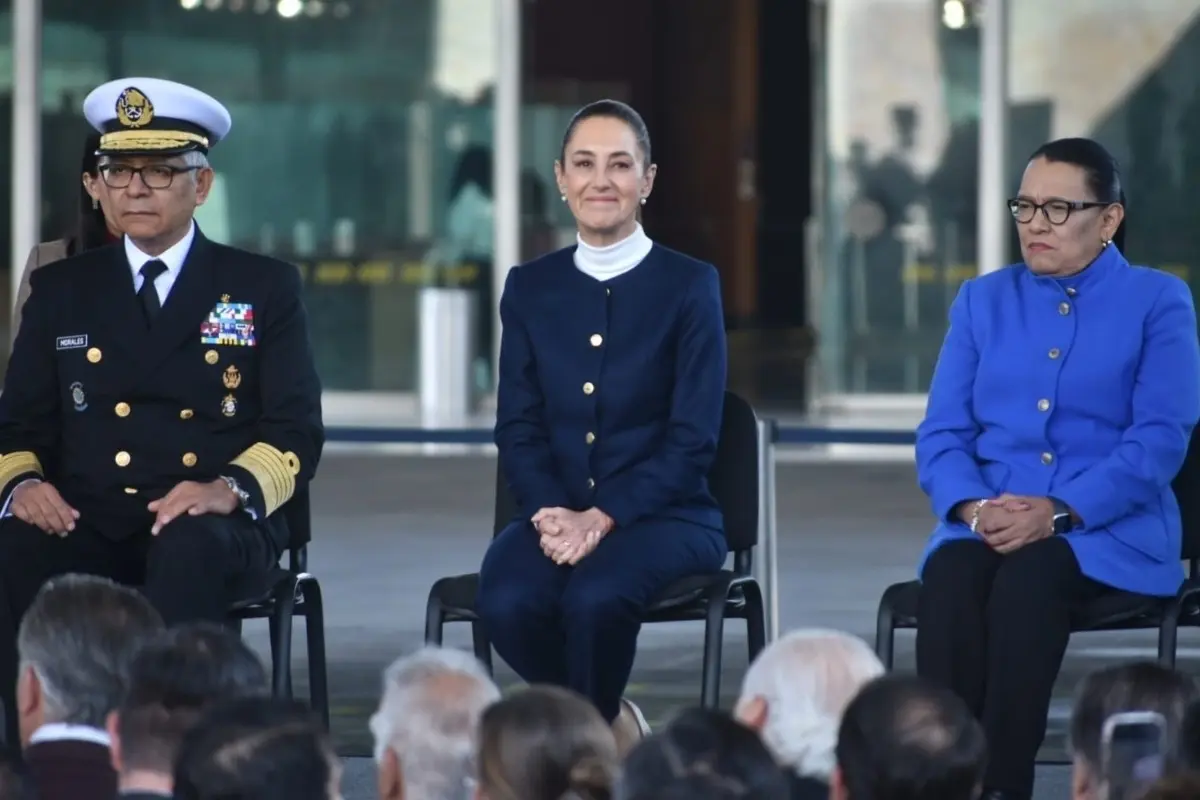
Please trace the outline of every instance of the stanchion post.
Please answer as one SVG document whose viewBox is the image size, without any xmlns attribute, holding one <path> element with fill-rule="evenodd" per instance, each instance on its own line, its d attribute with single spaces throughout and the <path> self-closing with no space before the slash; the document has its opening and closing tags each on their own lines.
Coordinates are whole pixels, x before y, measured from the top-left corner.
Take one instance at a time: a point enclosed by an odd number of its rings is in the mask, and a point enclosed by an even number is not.
<svg viewBox="0 0 1200 800">
<path fill-rule="evenodd" d="M 759 418 L 757 426 L 759 466 L 758 473 L 759 499 L 759 519 L 758 551 L 753 565 L 754 576 L 761 588 L 764 600 L 765 625 L 767 642 L 775 641 L 779 635 L 779 615 L 777 554 L 776 475 L 775 443 L 777 432 L 776 420 Z"/>
</svg>

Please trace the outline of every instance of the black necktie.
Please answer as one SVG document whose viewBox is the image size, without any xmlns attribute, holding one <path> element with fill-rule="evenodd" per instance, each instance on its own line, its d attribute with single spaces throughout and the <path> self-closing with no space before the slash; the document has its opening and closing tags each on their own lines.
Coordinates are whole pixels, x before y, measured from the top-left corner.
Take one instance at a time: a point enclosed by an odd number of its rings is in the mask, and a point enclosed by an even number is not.
<svg viewBox="0 0 1200 800">
<path fill-rule="evenodd" d="M 154 284 L 155 280 L 168 269 L 160 260 L 152 260 L 145 263 L 141 268 L 139 273 L 143 278 L 143 283 L 137 294 L 140 300 L 148 323 L 153 322 L 161 308 L 159 296 Z"/>
</svg>

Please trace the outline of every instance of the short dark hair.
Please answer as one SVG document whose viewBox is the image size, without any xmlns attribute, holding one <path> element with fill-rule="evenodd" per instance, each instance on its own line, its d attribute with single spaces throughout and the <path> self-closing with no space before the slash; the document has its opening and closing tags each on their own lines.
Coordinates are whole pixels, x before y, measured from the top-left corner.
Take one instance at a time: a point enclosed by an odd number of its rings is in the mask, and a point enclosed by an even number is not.
<svg viewBox="0 0 1200 800">
<path fill-rule="evenodd" d="M 1086 185 L 1097 202 L 1127 205 L 1117 160 L 1103 145 L 1089 138 L 1076 137 L 1055 140 L 1044 144 L 1036 150 L 1030 158 L 1030 162 L 1040 158 L 1049 162 L 1070 164 L 1084 171 Z M 1113 236 L 1113 243 L 1124 252 L 1126 224 L 1123 220 Z"/>
<path fill-rule="evenodd" d="M 117 708 L 127 692 L 130 666 L 140 648 L 163 629 L 163 620 L 146 598 L 136 591 L 104 578 L 87 575 L 70 574 L 53 578 L 44 584 L 21 622 L 18 638 L 18 651 L 21 661 L 35 670 L 45 690 L 49 716 L 55 721 L 104 728 L 108 714 Z"/>
<path fill-rule="evenodd" d="M 1072 754 L 1081 759 L 1091 768 L 1098 769 L 1102 761 L 1102 738 L 1104 723 L 1112 715 L 1125 712 L 1148 711 L 1162 714 L 1167 724 L 1168 755 L 1164 767 L 1169 771 L 1178 765 L 1174 751 L 1188 706 L 1199 697 L 1196 682 L 1189 676 L 1152 662 L 1139 662 L 1097 670 L 1086 676 L 1076 695 L 1069 726 L 1069 737 Z"/>
<path fill-rule="evenodd" d="M 328 735 L 303 704 L 296 701 L 267 697 L 250 697 L 224 701 L 215 705 L 185 734 L 174 769 L 174 799 L 179 800 L 211 800 L 215 798 L 245 797 L 266 800 L 328 800 L 328 788 L 334 777 L 336 757 Z"/>
<path fill-rule="evenodd" d="M 912 675 L 885 675 L 867 684 L 846 709 L 841 723 L 836 748 L 837 763 L 850 800 L 889 797 L 948 800 L 973 799 L 983 781 L 988 752 L 984 732 L 964 702 L 949 690 Z"/>
<path fill-rule="evenodd" d="M 628 104 L 613 99 L 602 99 L 584 106 L 574 114 L 568 124 L 563 136 L 559 159 L 560 163 L 565 162 L 568 145 L 580 123 L 590 118 L 607 118 L 616 119 L 626 124 L 634 134 L 644 166 L 649 166 L 652 160 L 651 141 L 647 125 L 641 115 Z"/>
<path fill-rule="evenodd" d="M 80 174 L 72 174 L 78 199 L 78 207 L 74 226 L 68 233 L 66 238 L 68 255 L 74 255 L 106 244 L 109 240 L 108 224 L 102 208 L 95 204 L 91 196 L 82 184 L 81 177 L 84 172 L 96 179 L 100 180 L 97 151 L 100 146 L 101 133 L 93 131 L 85 137 L 80 166 Z"/>
<path fill-rule="evenodd" d="M 269 687 L 265 670 L 258 658 L 234 632 L 212 623 L 192 623 L 167 630 L 145 645 L 131 665 L 128 693 L 119 709 L 118 728 L 124 769 L 170 773 L 184 734 L 196 723 L 206 707 L 221 700 L 245 696 L 268 695 Z"/>
<path fill-rule="evenodd" d="M 710 709 L 691 709 L 681 713 L 662 732 L 639 743 L 627 756 L 618 785 L 617 797 L 623 800 L 783 800 L 790 796 L 790 781 L 783 769 L 777 765 L 758 735 L 732 718 L 728 713 Z"/>
</svg>

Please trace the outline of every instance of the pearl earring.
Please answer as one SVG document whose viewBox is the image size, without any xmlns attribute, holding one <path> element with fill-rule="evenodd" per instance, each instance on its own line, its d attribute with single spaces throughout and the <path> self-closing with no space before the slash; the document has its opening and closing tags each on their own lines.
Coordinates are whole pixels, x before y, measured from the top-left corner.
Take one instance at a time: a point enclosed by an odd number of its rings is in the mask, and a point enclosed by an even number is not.
<svg viewBox="0 0 1200 800">
<path fill-rule="evenodd" d="M 640 204 L 644 206 L 647 202 L 647 197 L 644 196 L 640 198 Z"/>
<path fill-rule="evenodd" d="M 99 208 L 99 204 L 98 199 L 93 197 L 91 203 L 92 201 L 92 206 L 93 210 L 95 210 Z"/>
</svg>

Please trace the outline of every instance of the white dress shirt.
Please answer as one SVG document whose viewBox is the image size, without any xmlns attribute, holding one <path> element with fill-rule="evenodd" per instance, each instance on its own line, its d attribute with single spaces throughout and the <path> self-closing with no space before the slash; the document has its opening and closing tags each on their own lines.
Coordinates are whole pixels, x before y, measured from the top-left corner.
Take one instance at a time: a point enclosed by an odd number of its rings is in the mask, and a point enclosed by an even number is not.
<svg viewBox="0 0 1200 800">
<path fill-rule="evenodd" d="M 194 240 L 196 227 L 193 221 L 184 237 L 157 257 L 146 254 L 137 247 L 128 236 L 124 237 L 125 254 L 132 274 L 135 293 L 141 290 L 144 279 L 140 271 L 147 262 L 158 259 L 167 269 L 156 278 L 154 283 L 161 305 L 165 305 L 169 293 L 181 271 L 185 260 Z"/>
</svg>

